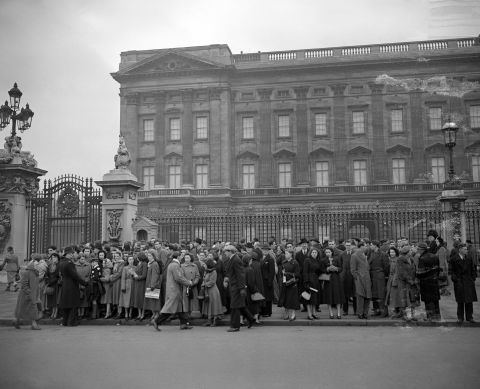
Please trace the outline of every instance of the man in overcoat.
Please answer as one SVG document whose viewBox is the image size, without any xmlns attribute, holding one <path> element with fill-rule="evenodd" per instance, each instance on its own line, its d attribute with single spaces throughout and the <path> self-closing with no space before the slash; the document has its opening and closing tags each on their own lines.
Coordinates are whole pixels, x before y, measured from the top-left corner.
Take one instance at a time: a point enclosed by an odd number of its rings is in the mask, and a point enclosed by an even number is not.
<svg viewBox="0 0 480 389">
<path fill-rule="evenodd" d="M 369 303 L 372 296 L 371 291 L 371 282 L 368 261 L 366 255 L 367 248 L 364 243 L 359 243 L 358 248 L 351 257 L 350 264 L 350 270 L 354 279 L 357 302 L 357 310 L 358 318 L 363 319 L 368 319 Z"/>
<path fill-rule="evenodd" d="M 297 285 L 299 295 L 300 303 L 303 307 L 302 312 L 307 312 L 307 304 L 305 300 L 300 296 L 304 290 L 304 286 L 303 288 L 304 283 L 303 276 L 304 263 L 309 254 L 309 246 L 308 241 L 303 237 L 299 243 L 301 249 L 295 254 L 294 258 L 298 263 L 301 270 L 299 278 Z"/>
<path fill-rule="evenodd" d="M 425 308 L 427 315 L 427 319 L 440 319 L 440 312 L 439 303 L 440 297 L 438 277 L 440 269 L 439 259 L 437 255 L 433 254 L 429 251 L 429 246 L 425 243 L 422 242 L 417 245 L 417 252 L 419 253 L 417 273 L 417 277 L 420 282 L 420 293 L 421 299 L 425 304 Z"/>
<path fill-rule="evenodd" d="M 61 278 L 61 291 L 59 304 L 59 308 L 63 310 L 62 326 L 74 326 L 78 325 L 77 316 L 77 310 L 80 305 L 80 290 L 79 285 L 87 286 L 87 283 L 78 275 L 73 259 L 75 252 L 74 246 L 69 246 L 64 249 L 64 255 L 59 264 L 59 271 Z"/>
<path fill-rule="evenodd" d="M 229 288 L 230 296 L 230 311 L 231 309 L 230 326 L 227 332 L 238 332 L 240 329 L 240 313 L 248 320 L 248 328 L 251 328 L 255 320 L 252 314 L 246 307 L 245 299 L 247 295 L 245 275 L 245 269 L 242 260 L 237 253 L 236 248 L 232 245 L 227 245 L 224 249 L 225 258 L 224 263 L 225 276 L 224 281 L 224 286 Z"/>
<path fill-rule="evenodd" d="M 388 309 L 385 303 L 386 289 L 386 284 L 390 269 L 388 256 L 381 251 L 380 250 L 380 245 L 379 241 L 372 241 L 370 256 L 368 257 L 368 261 L 370 268 L 370 275 L 372 283 L 372 299 L 375 316 L 388 317 Z"/>
<path fill-rule="evenodd" d="M 159 316 L 151 320 L 151 323 L 157 331 L 160 331 L 159 326 L 173 315 L 176 314 L 180 320 L 180 329 L 187 330 L 193 328 L 188 323 L 188 317 L 184 310 L 183 301 L 183 287 L 193 286 L 193 282 L 189 280 L 185 277 L 184 272 L 177 257 L 174 257 L 169 265 L 167 269 L 165 297 L 165 303 L 162 308 Z"/>
<path fill-rule="evenodd" d="M 474 324 L 473 313 L 473 302 L 478 300 L 475 287 L 476 269 L 473 260 L 468 254 L 468 246 L 462 242 L 458 247 L 459 251 L 451 259 L 451 278 L 454 285 L 455 298 L 457 303 L 457 323 L 463 323 L 464 319 Z"/>
<path fill-rule="evenodd" d="M 356 306 L 356 301 L 355 286 L 353 277 L 351 272 L 350 265 L 351 256 L 353 252 L 352 242 L 347 240 L 345 243 L 345 250 L 340 257 L 342 261 L 342 271 L 340 274 L 340 278 L 342 283 L 344 295 L 343 312 L 343 316 L 347 316 L 348 312 L 349 300 L 352 300 L 354 315 L 356 314 L 357 304 Z"/>
</svg>

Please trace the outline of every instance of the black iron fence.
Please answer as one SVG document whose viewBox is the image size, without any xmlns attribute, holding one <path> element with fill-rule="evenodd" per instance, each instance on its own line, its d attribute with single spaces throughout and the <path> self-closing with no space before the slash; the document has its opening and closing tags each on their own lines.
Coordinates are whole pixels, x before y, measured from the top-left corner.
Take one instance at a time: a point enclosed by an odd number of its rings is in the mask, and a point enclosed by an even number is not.
<svg viewBox="0 0 480 389">
<path fill-rule="evenodd" d="M 358 237 L 374 239 L 395 239 L 406 237 L 413 241 L 423 241 L 429 229 L 442 230 L 445 216 L 442 212 L 440 203 L 411 203 L 403 202 L 383 204 L 378 202 L 373 204 L 359 205 L 265 208 L 218 208 L 162 210 L 147 210 L 139 209 L 138 215 L 147 217 L 158 224 L 160 239 L 175 242 L 192 239 L 199 237 L 210 243 L 216 240 L 229 241 L 250 240 L 255 237 L 264 242 L 273 235 L 277 240 L 286 237 L 298 241 L 302 238 L 333 239 L 337 240 Z M 467 238 L 480 242 L 480 211 L 477 202 L 467 202 L 466 208 L 467 228 Z"/>
</svg>

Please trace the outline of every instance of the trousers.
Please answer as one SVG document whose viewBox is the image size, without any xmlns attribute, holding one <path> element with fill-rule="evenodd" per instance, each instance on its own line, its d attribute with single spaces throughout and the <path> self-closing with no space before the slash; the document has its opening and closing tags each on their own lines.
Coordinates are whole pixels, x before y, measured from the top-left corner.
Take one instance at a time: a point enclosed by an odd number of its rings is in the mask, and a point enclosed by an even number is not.
<svg viewBox="0 0 480 389">
<path fill-rule="evenodd" d="M 230 327 L 233 328 L 240 328 L 240 314 L 244 316 L 249 322 L 253 322 L 255 320 L 251 313 L 246 307 L 241 307 L 243 308 L 231 308 Z"/>
<path fill-rule="evenodd" d="M 473 303 L 459 303 L 461 302 L 457 303 L 457 318 L 460 320 L 469 320 L 473 319 Z"/>
<path fill-rule="evenodd" d="M 368 316 L 369 306 L 370 299 L 366 298 L 362 296 L 357 295 L 357 314 L 360 315 Z"/>
</svg>

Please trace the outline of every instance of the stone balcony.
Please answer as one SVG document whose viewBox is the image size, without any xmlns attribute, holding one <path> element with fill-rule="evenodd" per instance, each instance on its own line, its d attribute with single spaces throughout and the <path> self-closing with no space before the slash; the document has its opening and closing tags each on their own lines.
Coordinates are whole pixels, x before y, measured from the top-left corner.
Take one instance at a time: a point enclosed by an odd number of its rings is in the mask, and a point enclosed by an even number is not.
<svg viewBox="0 0 480 389">
<path fill-rule="evenodd" d="M 480 46 L 480 38 L 459 38 L 453 39 L 407 42 L 366 45 L 293 50 L 289 51 L 260 52 L 254 53 L 244 53 L 233 55 L 233 61 L 237 68 L 249 68 L 292 64 L 301 65 L 299 64 L 320 63 L 339 62 L 362 59 L 364 60 L 404 56 L 422 58 L 420 57 L 461 51 L 463 52 L 469 48 L 479 52 Z"/>
</svg>

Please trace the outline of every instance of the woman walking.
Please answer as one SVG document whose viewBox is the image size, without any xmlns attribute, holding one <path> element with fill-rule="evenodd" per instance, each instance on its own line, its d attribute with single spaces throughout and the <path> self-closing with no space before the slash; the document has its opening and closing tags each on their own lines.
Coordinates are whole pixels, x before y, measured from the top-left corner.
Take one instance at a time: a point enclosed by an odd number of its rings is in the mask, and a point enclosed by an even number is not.
<svg viewBox="0 0 480 389">
<path fill-rule="evenodd" d="M 38 272 L 35 268 L 34 259 L 28 263 L 25 271 L 21 274 L 20 283 L 20 291 L 17 299 L 17 303 L 15 311 L 15 316 L 14 327 L 20 330 L 20 320 L 27 320 L 31 322 L 31 330 L 41 330 L 37 323 L 38 313 L 39 315 L 38 306 L 40 305 L 39 288 L 39 277 Z"/>
</svg>

